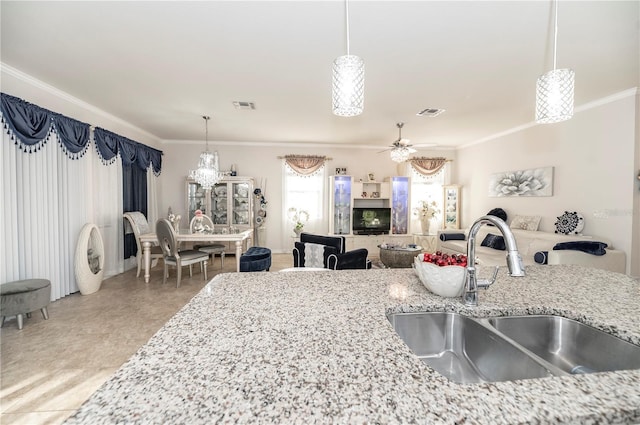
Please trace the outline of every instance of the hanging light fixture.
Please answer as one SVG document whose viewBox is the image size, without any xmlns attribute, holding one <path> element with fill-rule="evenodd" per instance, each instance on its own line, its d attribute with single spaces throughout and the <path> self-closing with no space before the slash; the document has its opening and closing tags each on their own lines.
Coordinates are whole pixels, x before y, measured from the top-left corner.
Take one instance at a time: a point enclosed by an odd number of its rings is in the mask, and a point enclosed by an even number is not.
<svg viewBox="0 0 640 425">
<path fill-rule="evenodd" d="M 332 110 L 335 115 L 348 117 L 360 115 L 363 111 L 364 103 L 364 61 L 359 57 L 354 55 L 350 55 L 349 15 L 348 0 L 345 0 L 346 22 L 346 36 L 347 54 L 336 58 L 333 63 L 332 94 Z"/>
<path fill-rule="evenodd" d="M 408 140 L 402 139 L 402 135 L 401 133 L 404 123 L 400 122 L 396 124 L 398 129 L 399 133 L 397 140 L 393 142 L 392 147 L 390 151 L 390 158 L 397 163 L 401 163 L 407 161 L 410 155 L 417 151 L 411 147 Z"/>
<path fill-rule="evenodd" d="M 191 170 L 189 176 L 202 186 L 203 190 L 208 190 L 221 180 L 222 174 L 219 170 L 219 161 L 217 152 L 209 153 L 208 142 L 208 122 L 211 118 L 208 116 L 203 116 L 206 125 L 205 132 L 206 147 L 205 151 L 201 153 L 197 170 Z"/>
<path fill-rule="evenodd" d="M 569 69 L 556 69 L 557 51 L 558 13 L 558 0 L 555 0 L 554 25 L 554 58 L 553 63 L 554 69 L 540 76 L 537 81 L 536 96 L 536 123 L 552 123 L 564 121 L 569 119 L 573 116 L 574 102 L 574 93 L 575 75 L 573 70 Z"/>
</svg>

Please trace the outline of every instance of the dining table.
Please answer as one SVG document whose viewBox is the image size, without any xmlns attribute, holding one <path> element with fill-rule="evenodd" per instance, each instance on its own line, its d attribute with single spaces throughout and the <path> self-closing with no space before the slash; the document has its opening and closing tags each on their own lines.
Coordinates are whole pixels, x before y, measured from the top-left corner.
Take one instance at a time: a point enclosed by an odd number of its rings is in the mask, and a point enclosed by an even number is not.
<svg viewBox="0 0 640 425">
<path fill-rule="evenodd" d="M 254 229 L 251 228 L 246 230 L 235 233 L 218 233 L 192 232 L 188 229 L 180 229 L 176 234 L 176 240 L 178 243 L 187 242 L 203 242 L 207 243 L 224 242 L 235 242 L 236 271 L 240 273 L 240 258 L 242 254 L 245 241 L 247 241 L 247 246 L 252 245 Z M 144 275 L 145 283 L 149 282 L 150 276 L 151 254 L 150 256 L 151 246 L 159 243 L 156 233 L 147 233 L 140 236 L 140 240 L 142 244 L 145 274 Z"/>
</svg>

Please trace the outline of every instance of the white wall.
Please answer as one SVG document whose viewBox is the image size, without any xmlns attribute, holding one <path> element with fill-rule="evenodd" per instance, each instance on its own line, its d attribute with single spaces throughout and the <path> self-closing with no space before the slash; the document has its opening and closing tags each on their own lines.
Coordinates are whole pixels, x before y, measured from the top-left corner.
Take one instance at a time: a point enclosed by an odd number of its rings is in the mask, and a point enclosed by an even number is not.
<svg viewBox="0 0 640 425">
<path fill-rule="evenodd" d="M 634 179 L 637 146 L 636 125 L 638 118 L 635 91 L 622 96 L 612 97 L 613 101 L 598 106 L 583 108 L 569 121 L 548 125 L 536 125 L 490 141 L 460 149 L 458 153 L 458 183 L 463 185 L 462 212 L 462 223 L 464 227 L 470 226 L 474 220 L 493 208 L 500 207 L 507 211 L 510 220 L 516 215 L 542 215 L 540 230 L 554 232 L 557 217 L 567 211 L 577 211 L 585 217 L 583 234 L 604 237 L 610 240 L 617 249 L 625 250 L 627 257 L 627 270 L 639 260 L 640 253 L 632 250 L 632 223 L 634 211 L 634 197 L 638 189 Z M 488 196 L 489 176 L 497 172 L 543 167 L 554 166 L 554 178 L 553 197 L 526 197 L 492 198 Z"/>
<path fill-rule="evenodd" d="M 290 146 L 252 146 L 248 144 L 223 144 L 209 141 L 209 149 L 218 151 L 221 170 L 229 170 L 232 164 L 236 164 L 238 176 L 253 177 L 257 186 L 265 178 L 267 187 L 262 188 L 268 201 L 264 240 L 260 243 L 276 252 L 288 252 L 291 245 L 291 229 L 282 227 L 282 160 L 277 157 L 291 154 L 314 155 L 324 155 L 333 159 L 327 162 L 327 175 L 333 175 L 336 167 L 347 167 L 347 173 L 357 179 L 361 178 L 366 179 L 366 175 L 371 172 L 375 174 L 375 178 L 380 181 L 389 176 L 400 175 L 395 162 L 391 161 L 388 152 L 378 153 L 380 149 L 350 148 L 339 148 L 323 145 L 315 147 Z M 165 154 L 161 179 L 163 191 L 163 197 L 159 213 L 164 215 L 170 206 L 174 212 L 186 217 L 186 188 L 185 181 L 189 170 L 196 168 L 199 155 L 205 148 L 204 143 L 174 142 L 166 142 L 161 148 Z M 455 151 L 421 151 L 419 155 L 455 157 Z"/>
</svg>

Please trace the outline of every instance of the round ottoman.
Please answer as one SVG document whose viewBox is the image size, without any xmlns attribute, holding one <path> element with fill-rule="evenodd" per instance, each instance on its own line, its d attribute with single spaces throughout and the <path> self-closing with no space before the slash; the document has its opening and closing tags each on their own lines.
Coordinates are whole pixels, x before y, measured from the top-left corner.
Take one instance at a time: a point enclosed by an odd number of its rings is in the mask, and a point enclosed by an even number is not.
<svg viewBox="0 0 640 425">
<path fill-rule="evenodd" d="M 19 330 L 23 329 L 23 315 L 26 314 L 28 318 L 34 310 L 41 310 L 44 319 L 48 320 L 48 314 L 47 307 L 50 302 L 51 284 L 49 280 L 43 279 L 28 279 L 4 283 L 0 285 L 0 313 L 2 317 L 0 326 L 4 325 L 5 318 L 9 316 L 16 316 Z"/>
<path fill-rule="evenodd" d="M 263 247 L 250 247 L 240 258 L 240 272 L 269 271 L 271 264 L 271 250 Z"/>
</svg>

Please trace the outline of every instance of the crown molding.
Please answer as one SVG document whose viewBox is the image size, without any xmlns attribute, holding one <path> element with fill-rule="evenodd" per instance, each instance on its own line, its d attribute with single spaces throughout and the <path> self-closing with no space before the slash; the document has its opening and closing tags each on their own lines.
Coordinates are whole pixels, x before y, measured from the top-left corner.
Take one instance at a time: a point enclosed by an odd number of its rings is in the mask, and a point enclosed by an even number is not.
<svg viewBox="0 0 640 425">
<path fill-rule="evenodd" d="M 101 109 L 77 98 L 44 82 L 33 77 L 7 64 L 0 62 L 0 72 L 13 77 L 31 86 L 42 90 L 55 97 L 75 105 L 94 114 L 98 115 L 150 138 L 159 143 L 163 143 L 161 139 L 155 135 Z"/>
</svg>

